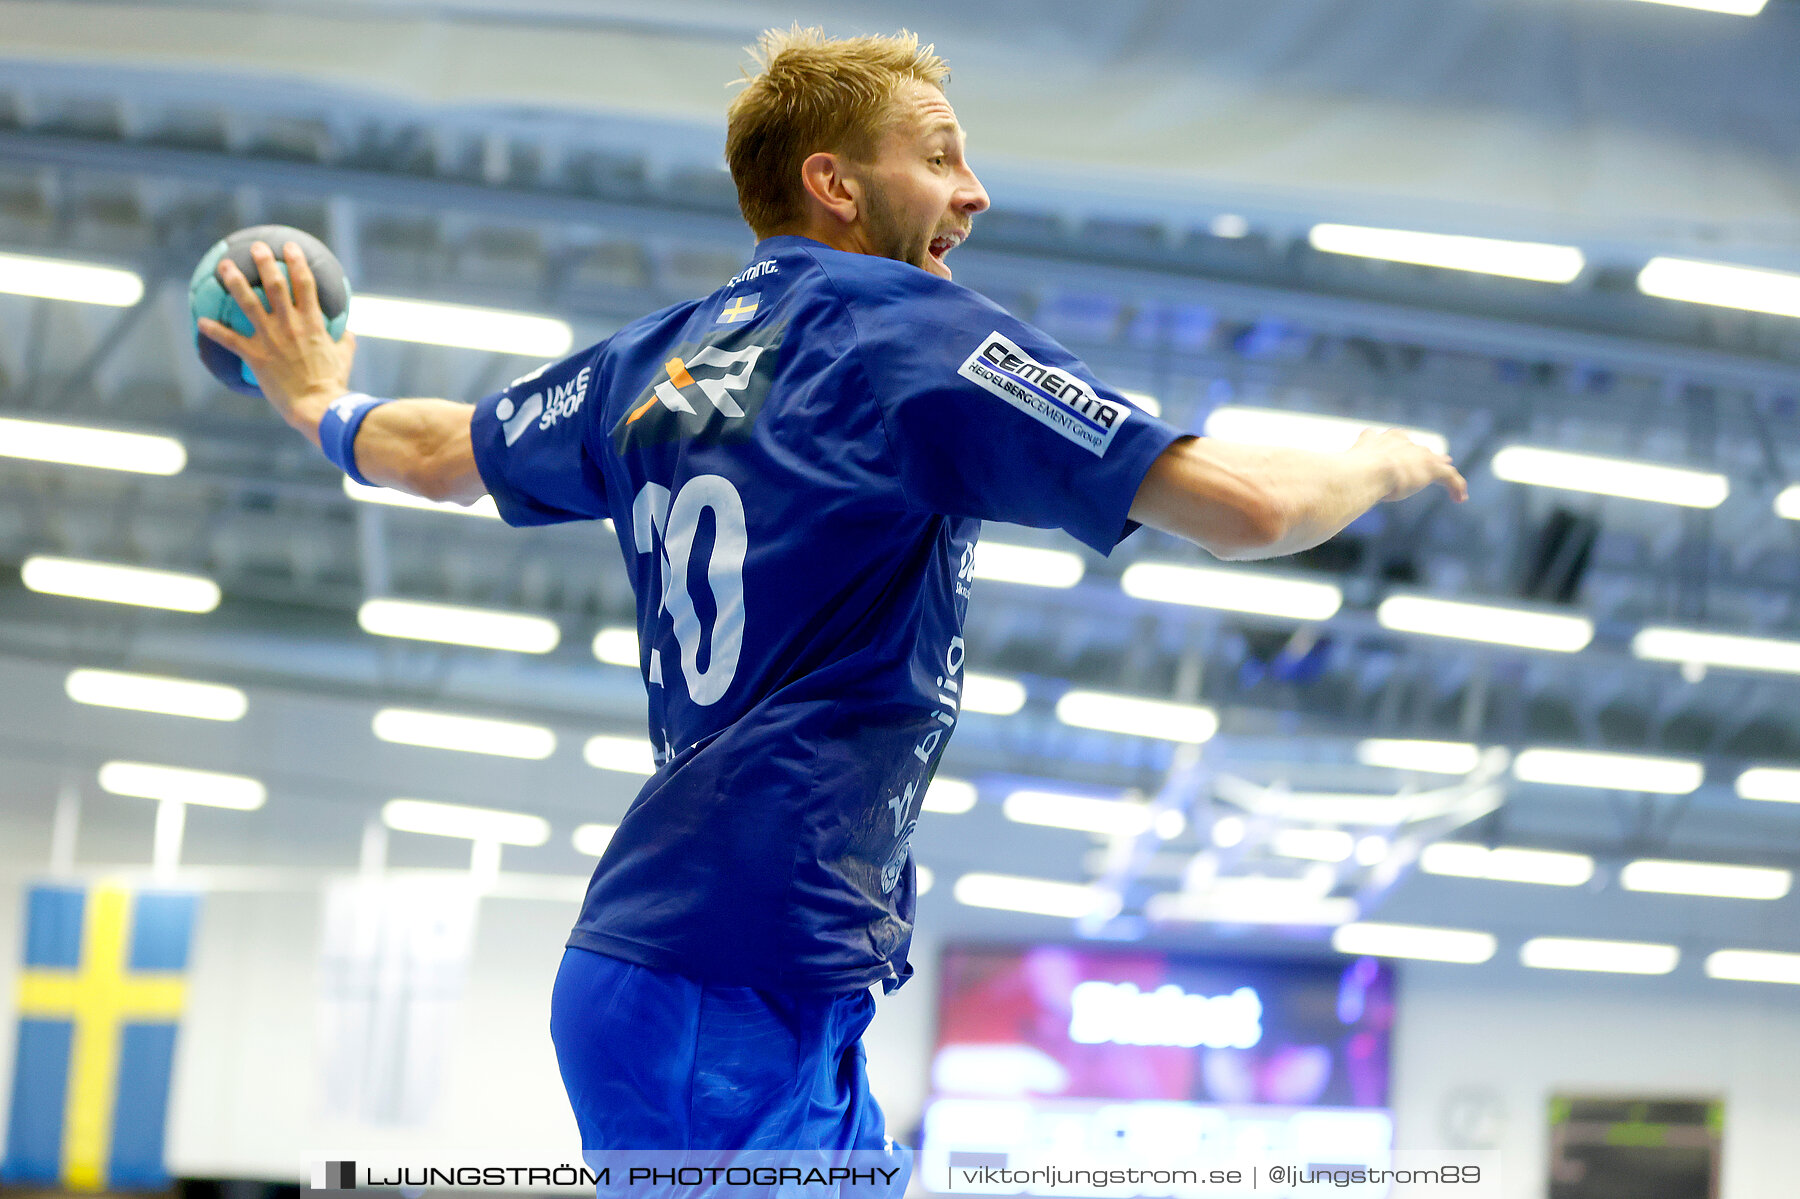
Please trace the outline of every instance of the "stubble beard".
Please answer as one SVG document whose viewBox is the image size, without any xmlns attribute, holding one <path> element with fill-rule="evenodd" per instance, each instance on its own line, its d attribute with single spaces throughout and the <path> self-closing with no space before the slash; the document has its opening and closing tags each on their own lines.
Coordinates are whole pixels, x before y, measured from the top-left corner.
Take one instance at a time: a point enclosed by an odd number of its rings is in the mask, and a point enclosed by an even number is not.
<svg viewBox="0 0 1800 1199">
<path fill-rule="evenodd" d="M 885 189 L 873 180 L 865 182 L 865 219 L 870 241 L 877 255 L 910 264 L 927 271 L 931 270 L 929 249 L 933 235 L 931 230 L 909 234 L 888 199 Z"/>
</svg>

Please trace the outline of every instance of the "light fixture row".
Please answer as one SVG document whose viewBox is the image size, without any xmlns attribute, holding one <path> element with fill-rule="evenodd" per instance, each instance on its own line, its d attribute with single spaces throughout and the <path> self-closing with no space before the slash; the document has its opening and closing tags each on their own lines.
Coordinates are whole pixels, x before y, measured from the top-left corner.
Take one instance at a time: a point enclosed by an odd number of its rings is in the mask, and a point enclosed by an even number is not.
<svg viewBox="0 0 1800 1199">
<path fill-rule="evenodd" d="M 1159 810 L 1137 799 L 1026 788 L 1009 792 L 1000 806 L 1007 820 L 1106 836 L 1136 837 L 1152 831 L 1169 841 L 1185 830 L 1185 817 L 1177 810 Z M 1584 854 L 1437 841 L 1422 849 L 1419 869 L 1434 875 L 1560 886 L 1581 886 L 1595 877 L 1595 859 Z M 1708 897 L 1774 900 L 1787 896 L 1793 878 L 1789 870 L 1732 864 L 1639 858 L 1624 865 L 1618 879 L 1624 890 Z M 1381 835 L 1357 836 L 1342 828 L 1300 827 L 1277 828 L 1268 847 L 1276 857 L 1338 864 L 1354 857 L 1361 865 L 1374 865 L 1385 859 L 1391 846 Z M 1224 849 L 1241 843 L 1247 830 L 1241 817 L 1227 816 L 1215 821 L 1210 840 Z"/>
<path fill-rule="evenodd" d="M 1490 462 L 1496 477 L 1512 482 L 1698 508 L 1716 508 L 1729 495 L 1729 479 L 1723 474 L 1661 464 L 1515 444 L 1498 450 Z M 186 466 L 185 445 L 175 437 L 15 417 L 0 417 L 0 456 L 161 476 L 178 475 Z M 1226 405 L 1211 412 L 1204 425 L 1205 435 L 1227 441 L 1325 451 L 1346 449 L 1371 424 L 1351 419 Z M 974 577 L 1063 589 L 1080 581 L 1086 567 L 1073 552 L 991 542 L 978 545 Z M 343 485 L 347 497 L 362 502 L 498 520 L 500 516 L 490 496 L 466 505 L 428 500 L 394 489 L 361 485 L 347 478 Z M 1772 508 L 1783 519 L 1800 519 L 1800 483 L 1779 492 Z M 1444 435 L 1421 429 L 1403 429 L 1413 439 L 1440 452 L 1448 452 Z"/>
<path fill-rule="evenodd" d="M 1749 17 L 1758 15 L 1765 7 L 1767 0 L 1639 0 L 1644 2 L 1696 10 L 1712 13 Z"/>
<path fill-rule="evenodd" d="M 544 760 L 556 751 L 557 739 L 553 729 L 527 723 L 401 708 L 378 709 L 370 722 L 375 737 L 389 743 L 530 760 Z M 247 709 L 246 694 L 237 688 L 168 677 L 79 668 L 67 675 L 64 688 L 71 699 L 85 704 L 225 721 L 241 719 Z M 652 746 L 646 738 L 600 733 L 585 739 L 583 760 L 594 768 L 648 777 L 656 771 Z M 968 782 L 946 777 L 934 780 L 925 801 L 926 810 L 954 813 L 968 811 L 976 802 L 976 789 Z M 159 779 L 171 771 L 162 785 L 169 789 L 196 779 L 228 777 L 163 767 L 144 767 Z M 157 798 L 181 796 L 122 791 Z M 200 794 L 212 794 L 202 785 Z"/>
<path fill-rule="evenodd" d="M 1342 592 L 1336 585 L 1246 570 L 1141 562 L 1127 567 L 1120 583 L 1126 594 L 1145 600 L 1306 621 L 1327 620 L 1341 608 Z M 1393 631 L 1564 653 L 1578 652 L 1591 642 L 1595 625 L 1586 616 L 1414 595 L 1391 595 L 1376 606 L 1377 623 Z M 358 609 L 358 625 L 373 635 L 535 654 L 549 653 L 561 642 L 560 626 L 546 617 L 445 603 L 380 597 L 367 600 Z M 197 574 L 47 555 L 32 555 L 20 567 L 26 588 L 46 594 L 201 614 L 215 610 L 223 595 L 216 581 Z M 1641 660 L 1765 672 L 1800 673 L 1800 642 L 1649 625 L 1634 635 L 1631 652 Z M 1187 704 L 1185 714 L 1161 701 L 1105 696 L 1111 714 L 1098 711 L 1086 692 L 1071 692 L 1059 706 L 1059 716 L 1077 726 L 1115 729 L 1121 721 L 1171 730 L 1146 734 L 1196 742 L 1210 738 L 1205 711 Z M 1022 684 L 996 676 L 971 675 L 965 709 L 1003 715 L 1018 711 L 1026 699 Z M 593 656 L 609 664 L 638 666 L 637 635 L 630 627 L 602 628 L 593 641 Z M 1076 579 L 1082 561 L 1067 553 Z M 1009 581 L 1023 581 L 1023 570 L 1008 573 Z M 1059 554 L 1063 551 L 1030 550 L 1029 554 Z"/>
<path fill-rule="evenodd" d="M 266 803 L 267 789 L 261 781 L 245 776 L 132 761 L 110 761 L 101 766 L 96 777 L 103 791 L 122 796 L 247 811 L 259 810 Z M 390 829 L 525 846 L 538 846 L 548 841 L 549 822 L 532 814 L 416 799 L 393 799 L 382 808 L 382 820 Z M 596 830 L 604 830 L 609 837 L 613 826 L 585 825 L 575 832 L 575 847 L 585 852 L 596 842 Z"/>
<path fill-rule="evenodd" d="M 384 707 L 371 720 L 375 736 L 391 743 L 542 761 L 555 751 L 556 738 L 552 729 L 523 723 Z M 1011 792 L 1001 805 L 1004 816 L 1016 822 L 1115 836 L 1137 836 L 1153 830 L 1165 840 L 1181 835 L 1186 822 L 1178 811 L 1155 812 L 1147 803 L 1112 796 L 1023 789 Z M 222 720 L 241 718 L 247 702 L 239 689 L 178 679 L 78 668 L 67 677 L 66 692 L 78 702 Z M 1420 869 L 1431 874 L 1566 886 L 1582 885 L 1594 876 L 1594 860 L 1581 854 L 1438 841 L 1422 851 Z M 1639 859 L 1623 868 L 1619 882 L 1628 890 L 1775 900 L 1786 894 L 1792 880 L 1788 871 L 1720 864 Z M 107 790 L 153 798 L 202 796 L 188 801 L 244 808 L 260 807 L 264 791 L 256 780 L 152 765 L 113 763 L 101 772 Z M 1666 783 L 1666 774 L 1632 779 L 1631 771 L 1657 769 L 1652 760 L 1541 750 L 1521 753 L 1520 761 L 1538 753 L 1553 763 L 1575 757 L 1579 776 L 1531 767 L 1522 777 L 1562 783 L 1581 776 L 1589 784 L 1651 791 Z M 1281 856 L 1330 862 L 1379 857 L 1342 829 L 1282 829 L 1272 849 Z M 583 759 L 596 768 L 647 776 L 656 769 L 651 747 L 643 738 L 601 734 L 585 741 Z M 1738 792 L 1748 798 L 1780 797 L 1800 801 L 1800 770 L 1751 769 L 1740 776 Z M 936 778 L 923 804 L 926 811 L 961 814 L 976 805 L 977 788 L 962 779 Z M 1430 751 L 1421 759 L 1445 766 L 1452 743 L 1415 743 Z M 1392 750 L 1408 742 L 1376 742 L 1382 762 L 1404 760 Z M 1241 821 L 1227 831 L 1224 845 L 1242 839 Z"/>
<path fill-rule="evenodd" d="M 256 778 L 130 761 L 105 762 L 96 776 L 102 789 L 115 795 L 248 811 L 260 809 L 267 800 L 266 787 Z M 413 798 L 398 798 L 387 801 L 381 809 L 382 824 L 393 830 L 501 845 L 540 847 L 549 841 L 550 825 L 544 818 L 528 813 Z M 570 840 L 577 852 L 593 857 L 601 856 L 617 829 L 617 824 L 585 823 L 574 829 Z M 918 892 L 922 893 L 932 885 L 929 870 L 919 866 Z"/>
<path fill-rule="evenodd" d="M 65 678 L 65 692 L 71 700 L 88 705 L 220 721 L 237 721 L 248 712 L 248 696 L 236 687 L 172 677 L 78 667 Z M 482 717 L 400 708 L 381 708 L 371 720 L 374 736 L 389 743 L 541 761 L 553 754 L 558 740 L 553 730 L 539 725 Z M 647 739 L 603 734 L 590 737 L 584 745 L 583 759 L 597 768 L 649 776 L 655 770 L 652 749 Z"/>
<path fill-rule="evenodd" d="M 350 329 L 360 336 L 554 359 L 569 352 L 574 333 L 566 321 L 513 311 L 364 294 L 353 303 Z M 1561 283 L 1571 282 L 1586 267 L 1578 247 L 1325 223 L 1312 227 L 1308 240 L 1323 252 Z M 1513 481 L 1699 507 L 1714 507 L 1726 497 L 1729 482 L 1717 473 L 1533 447 L 1515 446 L 1500 449 L 1492 460 L 1496 476 Z M 1800 317 L 1800 274 L 1658 255 L 1643 267 L 1637 282 L 1645 295 Z M 185 451 L 174 439 L 33 421 L 10 421 L 0 442 L 12 456 L 159 474 L 177 473 L 185 463 Z M 0 292 L 117 306 L 136 305 L 143 296 L 143 280 L 133 272 L 69 260 L 0 253 Z M 1358 420 L 1228 406 L 1209 415 L 1205 432 L 1221 439 L 1290 445 L 1323 450 L 1344 448 L 1368 425 Z M 1041 559 L 1021 567 L 1002 562 L 1004 550 L 989 551 L 996 579 L 1021 569 L 1036 583 L 1039 571 L 1050 571 L 1042 585 L 1058 586 L 1071 569 L 1079 579 L 1079 561 Z M 1406 429 L 1407 434 L 1439 452 L 1447 452 L 1445 437 L 1429 430 Z M 1128 401 L 1153 414 L 1161 413 L 1155 397 L 1131 390 Z M 1800 491 L 1790 487 L 1776 508 L 1784 516 L 1800 505 Z M 1754 3 L 1758 0 L 1706 0 L 1713 3 Z"/>
<path fill-rule="evenodd" d="M 1129 596 L 1150 601 L 1304 621 L 1327 620 L 1341 610 L 1342 592 L 1334 584 L 1236 568 L 1140 562 L 1125 568 L 1120 586 Z M 1374 610 L 1378 625 L 1396 632 L 1561 653 L 1577 653 L 1592 643 L 1595 627 L 1591 618 L 1574 613 L 1398 593 L 1385 598 Z M 1644 626 L 1632 637 L 1631 653 L 1640 660 L 1771 673 L 1800 673 L 1800 641 L 1663 626 Z"/>
<path fill-rule="evenodd" d="M 1420 871 L 1434 875 L 1566 887 L 1585 885 L 1595 876 L 1595 859 L 1585 854 L 1441 841 L 1424 847 L 1419 860 Z M 1731 864 L 1641 858 L 1624 864 L 1617 879 L 1626 891 L 1718 898 L 1773 900 L 1784 898 L 1792 887 L 1792 874 L 1789 870 Z"/>
<path fill-rule="evenodd" d="M 1704 764 L 1688 759 L 1531 746 L 1516 753 L 1510 768 L 1522 782 L 1675 795 L 1690 794 L 1704 782 Z M 249 708 L 245 692 L 232 686 L 166 676 L 78 667 L 65 678 L 67 697 L 84 704 L 220 721 L 239 720 Z M 556 735 L 546 727 L 504 720 L 399 708 L 382 708 L 372 721 L 376 736 L 393 743 L 542 761 L 555 751 Z M 1217 715 L 1209 708 L 1100 692 L 1069 691 L 1058 702 L 1055 715 L 1067 725 L 1195 744 L 1208 740 L 1218 728 Z M 1358 741 L 1354 756 L 1364 765 L 1426 773 L 1465 775 L 1477 766 L 1482 752 L 1474 743 L 1376 738 Z M 648 775 L 655 771 L 647 740 L 600 734 L 586 742 L 584 757 L 594 766 Z M 1800 803 L 1800 769 L 1757 765 L 1739 773 L 1735 793 L 1748 800 Z M 1014 679 L 965 675 L 964 710 L 1011 715 L 1023 706 L 1026 689 Z M 635 635 L 628 629 L 603 629 L 594 641 L 597 658 L 636 666 Z M 1084 795 L 1081 802 L 1119 803 Z"/>
<path fill-rule="evenodd" d="M 958 877 L 951 892 L 963 905 L 1069 919 L 1108 918 L 1118 912 L 1118 897 L 1104 887 L 985 872 L 969 872 Z M 1467 964 L 1487 963 L 1498 949 L 1498 938 L 1484 931 L 1373 922 L 1351 921 L 1334 928 L 1331 945 L 1339 953 Z M 1521 946 L 1521 963 L 1533 968 L 1655 975 L 1670 973 L 1679 962 L 1680 950 L 1674 945 L 1561 937 L 1535 937 Z M 1724 948 L 1706 958 L 1705 972 L 1713 978 L 1800 984 L 1800 954 Z"/>
<path fill-rule="evenodd" d="M 1494 475 L 1502 481 L 1697 508 L 1716 508 L 1729 494 L 1729 480 L 1724 474 L 1637 460 L 1526 445 L 1508 445 L 1497 450 L 1489 463 Z M 1205 435 L 1219 440 L 1330 453 L 1348 449 L 1364 431 L 1387 426 L 1366 420 L 1228 404 L 1212 410 L 1202 427 Z M 1404 426 L 1398 430 L 1421 445 L 1440 453 L 1448 453 L 1448 440 L 1441 432 Z M 1774 508 L 1777 515 L 1792 519 L 1800 505 L 1799 485 L 1778 495 Z"/>
<path fill-rule="evenodd" d="M 99 768 L 98 783 L 111 794 L 250 811 L 261 808 L 267 792 L 258 779 L 130 761 L 111 761 Z M 533 814 L 403 798 L 387 801 L 382 810 L 382 822 L 394 830 L 532 847 L 548 842 L 549 822 Z M 956 880 L 954 898 L 967 905 L 1071 918 L 1116 915 L 1118 898 L 1103 887 L 973 871 Z M 1494 935 L 1480 931 L 1365 922 L 1342 923 L 1333 933 L 1332 946 L 1342 953 L 1473 963 L 1490 960 L 1498 944 Z M 1788 872 L 1693 863 L 1641 860 L 1626 867 L 1622 880 L 1629 889 L 1688 894 L 1733 894 L 1741 897 L 1774 898 L 1787 892 Z M 1525 942 L 1521 962 L 1531 967 L 1650 974 L 1668 974 L 1680 958 L 1675 946 L 1545 937 Z M 1716 977 L 1800 983 L 1800 955 L 1727 949 L 1708 960 L 1708 973 Z M 573 844 L 586 855 L 602 853 L 617 826 L 586 823 L 574 831 Z M 1729 881 L 1734 890 L 1703 889 Z"/>
<path fill-rule="evenodd" d="M 1319 252 L 1564 285 L 1578 279 L 1588 264 L 1579 247 L 1548 243 L 1323 222 L 1310 227 L 1308 243 Z M 350 330 L 360 336 L 547 358 L 561 357 L 571 347 L 574 333 L 567 322 L 537 314 L 360 293 L 351 308 Z M 1658 254 L 1640 270 L 1636 284 L 1643 294 L 1673 300 L 1800 317 L 1800 277 L 1791 273 Z M 0 293 L 127 308 L 141 302 L 146 288 L 135 271 L 52 257 L 0 253 Z M 1654 0 L 1663 3 L 1752 16 L 1766 0 Z"/>
<path fill-rule="evenodd" d="M 1492 959 L 1499 945 L 1495 935 L 1482 931 L 1358 921 L 1338 927 L 1333 933 L 1332 946 L 1341 953 L 1478 965 Z M 1671 944 L 1546 936 L 1527 939 L 1520 947 L 1519 961 L 1529 968 L 1662 976 L 1673 971 L 1681 958 L 1680 948 Z M 1800 954 L 1723 948 L 1708 955 L 1703 967 L 1707 975 L 1718 979 L 1800 984 Z"/>
<path fill-rule="evenodd" d="M 98 783 L 105 792 L 122 796 L 249 811 L 261 809 L 268 793 L 260 780 L 236 775 L 131 761 L 109 761 L 98 770 Z M 380 814 L 384 824 L 394 830 L 529 847 L 542 846 L 549 839 L 550 825 L 534 814 L 401 797 L 385 803 Z M 595 857 L 602 852 L 616 825 L 584 824 L 576 829 L 571 840 L 578 851 Z"/>
<path fill-rule="evenodd" d="M 1308 242 L 1320 252 L 1558 284 L 1572 283 L 1587 267 L 1585 256 L 1578 247 L 1543 243 L 1327 223 L 1312 227 Z M 1636 286 L 1646 296 L 1800 318 L 1800 274 L 1661 255 L 1651 258 L 1639 272 Z"/>
<path fill-rule="evenodd" d="M 349 330 L 358 336 L 461 348 L 539 358 L 559 358 L 573 346 L 573 331 L 567 321 L 514 311 L 358 293 L 351 307 Z M 56 258 L 0 252 L 0 292 L 113 307 L 133 307 L 144 298 L 143 278 L 133 271 Z"/>
</svg>

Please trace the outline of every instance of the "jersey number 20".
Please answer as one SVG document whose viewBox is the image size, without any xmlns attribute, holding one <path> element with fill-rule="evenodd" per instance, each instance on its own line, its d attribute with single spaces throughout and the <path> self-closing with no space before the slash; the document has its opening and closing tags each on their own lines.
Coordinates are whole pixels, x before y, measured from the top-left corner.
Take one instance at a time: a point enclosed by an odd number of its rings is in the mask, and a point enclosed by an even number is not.
<svg viewBox="0 0 1800 1199">
<path fill-rule="evenodd" d="M 680 668 L 690 700 L 707 707 L 725 696 L 737 669 L 742 644 L 744 617 L 743 564 L 747 547 L 745 512 L 740 494 L 728 479 L 712 474 L 692 477 L 673 495 L 662 484 L 646 483 L 633 501 L 632 537 L 638 554 L 653 554 L 661 547 L 661 597 L 658 611 L 668 610 L 679 649 Z M 699 657 L 704 631 L 688 587 L 690 560 L 702 513 L 713 512 L 715 535 L 705 574 L 715 605 L 708 666 L 701 670 Z M 651 681 L 658 681 L 659 650 L 652 649 Z"/>
</svg>

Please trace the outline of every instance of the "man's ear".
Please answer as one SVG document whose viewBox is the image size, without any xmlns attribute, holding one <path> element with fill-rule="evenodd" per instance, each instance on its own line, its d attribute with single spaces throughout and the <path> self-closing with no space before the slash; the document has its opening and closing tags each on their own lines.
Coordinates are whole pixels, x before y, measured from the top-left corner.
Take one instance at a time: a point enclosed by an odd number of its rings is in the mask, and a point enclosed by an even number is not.
<svg viewBox="0 0 1800 1199">
<path fill-rule="evenodd" d="M 845 225 L 853 224 L 859 216 L 862 190 L 860 181 L 851 176 L 843 159 L 829 152 L 818 152 L 809 156 L 801 165 L 802 182 L 809 199 L 809 206 L 816 206 L 835 220 Z"/>
</svg>

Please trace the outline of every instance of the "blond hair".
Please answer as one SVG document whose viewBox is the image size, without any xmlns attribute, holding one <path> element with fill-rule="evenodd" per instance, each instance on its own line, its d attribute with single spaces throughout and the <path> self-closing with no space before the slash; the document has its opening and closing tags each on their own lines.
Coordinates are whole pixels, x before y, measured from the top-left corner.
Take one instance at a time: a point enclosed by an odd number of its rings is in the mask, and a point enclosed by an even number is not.
<svg viewBox="0 0 1800 1199">
<path fill-rule="evenodd" d="M 759 238 L 798 224 L 805 212 L 800 164 L 816 152 L 840 153 L 858 162 L 871 162 L 892 117 L 892 101 L 899 87 L 912 80 L 943 89 L 950 69 L 929 45 L 921 47 L 915 34 L 903 30 L 897 35 L 828 39 L 820 28 L 801 28 L 797 24 L 789 30 L 766 30 L 752 53 L 759 72 L 745 75 L 744 88 L 729 105 L 726 156 L 744 218 Z"/>
</svg>

